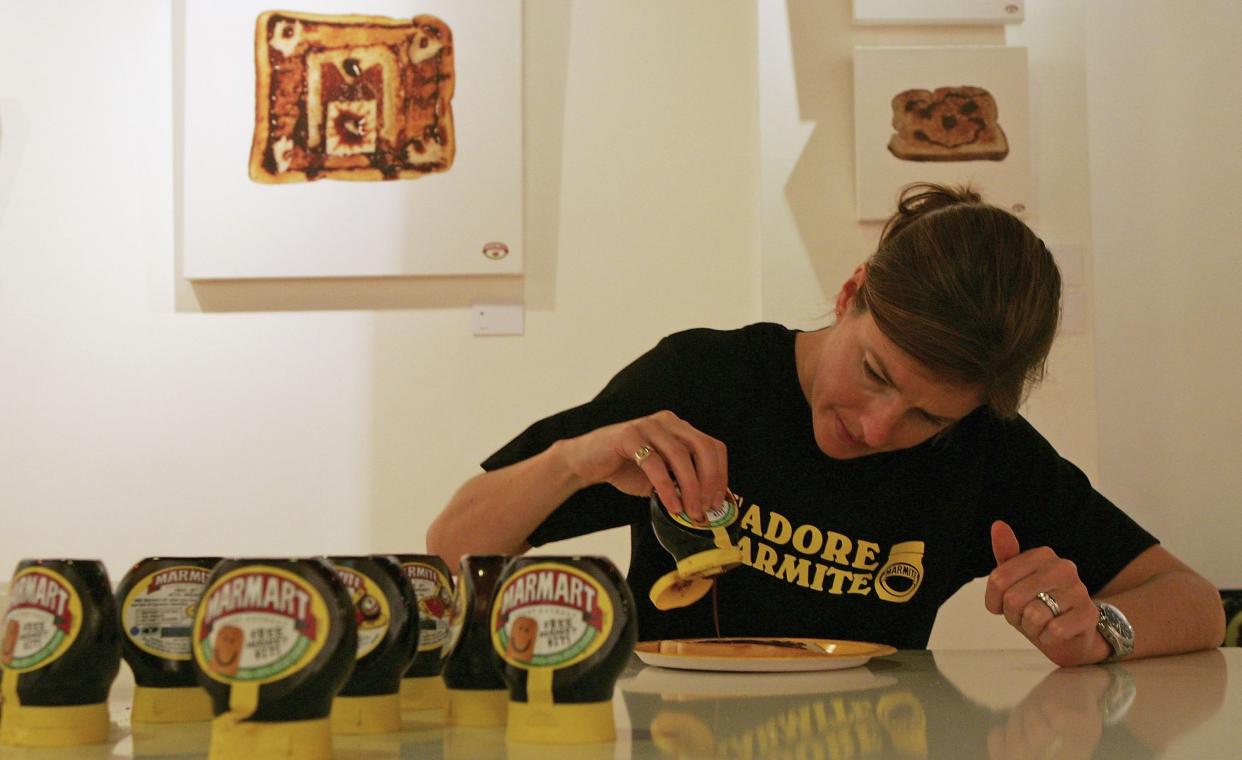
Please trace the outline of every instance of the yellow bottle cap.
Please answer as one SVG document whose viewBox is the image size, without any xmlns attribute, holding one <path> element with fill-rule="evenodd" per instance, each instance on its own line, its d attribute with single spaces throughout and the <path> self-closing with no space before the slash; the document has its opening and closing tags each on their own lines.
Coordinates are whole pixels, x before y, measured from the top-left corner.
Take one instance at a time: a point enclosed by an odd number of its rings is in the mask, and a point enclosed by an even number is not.
<svg viewBox="0 0 1242 760">
<path fill-rule="evenodd" d="M 696 602 L 710 591 L 714 583 L 712 579 L 699 576 L 684 578 L 676 571 L 671 571 L 655 581 L 649 592 L 649 599 L 658 610 L 667 610 L 687 606 Z"/>
<path fill-rule="evenodd" d="M 135 723 L 168 723 L 210 721 L 214 715 L 209 694 L 200 687 L 184 687 L 162 688 L 135 686 L 131 720 Z"/>
<path fill-rule="evenodd" d="M 137 758 L 160 758 L 187 757 L 202 758 L 208 754 L 212 730 L 210 721 L 176 723 L 133 723 L 132 728 L 133 756 Z"/>
<path fill-rule="evenodd" d="M 581 744 L 601 742 L 612 742 L 616 736 L 612 701 L 591 703 L 541 704 L 510 701 L 508 705 L 508 720 L 506 736 L 509 741 L 566 744 Z"/>
<path fill-rule="evenodd" d="M 105 742 L 108 738 L 110 727 L 108 708 L 106 703 L 86 705 L 49 707 L 21 705 L 14 702 L 5 703 L 0 720 L 0 743 L 16 746 L 33 747 L 60 747 L 96 744 Z"/>
<path fill-rule="evenodd" d="M 333 701 L 330 715 L 331 731 L 336 734 L 381 734 L 397 732 L 401 729 L 400 701 L 399 694 L 394 694 L 371 696 L 336 697 Z"/>
<path fill-rule="evenodd" d="M 694 554 L 677 562 L 677 573 L 684 578 L 689 578 L 695 576 L 702 576 L 707 577 L 717 575 L 741 563 L 742 557 L 740 549 L 730 546 L 712 549 Z"/>
<path fill-rule="evenodd" d="M 446 718 L 446 725 L 459 726 L 484 727 L 505 725 L 508 708 L 508 693 L 507 689 L 493 690 L 451 689 L 447 689 L 448 703 Z"/>
<path fill-rule="evenodd" d="M 410 711 L 434 709 L 444 709 L 447 705 L 447 689 L 440 675 L 421 677 L 408 677 L 402 679 L 400 687 L 400 699 L 402 711 Z"/>
<path fill-rule="evenodd" d="M 332 756 L 330 720 L 326 719 L 280 722 L 239 721 L 232 715 L 226 713 L 213 720 L 209 760 L 235 760 L 240 757 L 249 760 L 329 760 Z"/>
</svg>

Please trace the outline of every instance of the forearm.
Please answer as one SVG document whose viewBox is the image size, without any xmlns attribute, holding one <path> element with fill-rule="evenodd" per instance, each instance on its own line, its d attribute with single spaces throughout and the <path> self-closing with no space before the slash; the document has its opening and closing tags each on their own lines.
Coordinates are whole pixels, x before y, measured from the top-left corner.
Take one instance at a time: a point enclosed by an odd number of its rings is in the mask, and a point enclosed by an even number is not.
<svg viewBox="0 0 1242 760">
<path fill-rule="evenodd" d="M 1220 646 L 1224 635 L 1224 615 L 1218 591 L 1205 579 L 1187 568 L 1169 570 L 1153 575 L 1134 587 L 1113 593 L 1107 587 L 1098 599 L 1113 604 L 1123 611 L 1135 631 L 1135 658 L 1181 653 Z"/>
<path fill-rule="evenodd" d="M 540 454 L 513 465 L 475 476 L 460 487 L 429 528 L 426 539 L 428 552 L 441 556 L 452 568 L 456 568 L 463 554 L 520 554 L 529 548 L 527 540 L 531 533 L 547 516 L 584 485 L 570 470 L 563 455 L 564 443 L 559 441 Z"/>
</svg>

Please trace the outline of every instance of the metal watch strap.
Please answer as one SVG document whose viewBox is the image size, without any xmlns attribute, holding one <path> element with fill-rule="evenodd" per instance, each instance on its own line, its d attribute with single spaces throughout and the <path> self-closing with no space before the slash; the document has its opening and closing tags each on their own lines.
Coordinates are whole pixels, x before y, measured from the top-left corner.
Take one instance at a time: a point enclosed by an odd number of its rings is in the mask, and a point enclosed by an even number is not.
<svg viewBox="0 0 1242 760">
<path fill-rule="evenodd" d="M 1134 632 L 1132 626 L 1121 611 L 1113 605 L 1102 602 L 1094 602 L 1099 614 L 1097 622 L 1097 629 L 1113 651 L 1112 655 L 1105 660 L 1110 662 L 1122 659 L 1132 653 L 1134 649 Z"/>
</svg>

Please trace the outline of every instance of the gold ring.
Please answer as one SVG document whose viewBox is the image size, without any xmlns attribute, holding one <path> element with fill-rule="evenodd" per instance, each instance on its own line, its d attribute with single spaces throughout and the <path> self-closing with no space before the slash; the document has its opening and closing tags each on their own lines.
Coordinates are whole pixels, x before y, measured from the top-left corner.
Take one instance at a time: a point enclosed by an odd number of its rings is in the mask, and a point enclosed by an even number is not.
<svg viewBox="0 0 1242 760">
<path fill-rule="evenodd" d="M 642 463 L 652 454 L 652 450 L 648 445 L 643 445 L 636 450 L 633 455 L 634 460 L 637 466 L 641 467 Z"/>
<path fill-rule="evenodd" d="M 1041 591 L 1037 593 L 1036 598 L 1047 607 L 1055 618 L 1061 614 L 1061 609 L 1055 598 L 1048 592 Z"/>
</svg>

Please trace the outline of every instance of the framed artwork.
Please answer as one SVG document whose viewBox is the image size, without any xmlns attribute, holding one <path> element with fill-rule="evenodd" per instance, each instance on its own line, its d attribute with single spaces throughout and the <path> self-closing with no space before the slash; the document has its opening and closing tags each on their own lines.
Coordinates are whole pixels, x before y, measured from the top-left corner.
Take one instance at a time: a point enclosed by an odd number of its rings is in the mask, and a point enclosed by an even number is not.
<svg viewBox="0 0 1242 760">
<path fill-rule="evenodd" d="M 348 3 L 300 0 L 286 6 L 258 0 L 230 0 L 226 3 L 186 2 L 174 42 L 183 55 L 174 74 L 183 99 L 177 121 L 178 180 L 182 201 L 178 231 L 187 279 L 290 278 L 522 273 L 522 3 L 485 0 L 355 0 Z"/>
<path fill-rule="evenodd" d="M 882 220 L 892 213 L 899 190 L 911 182 L 930 181 L 945 184 L 968 184 L 982 193 L 987 201 L 1022 216 L 1031 213 L 1027 59 L 1025 47 L 963 46 L 959 47 L 857 47 L 854 54 L 856 199 L 859 220 Z"/>
<path fill-rule="evenodd" d="M 853 19 L 857 25 L 987 25 L 1021 23 L 1024 18 L 1024 0 L 853 0 Z"/>
</svg>

